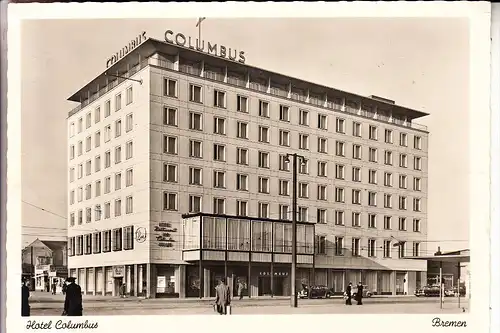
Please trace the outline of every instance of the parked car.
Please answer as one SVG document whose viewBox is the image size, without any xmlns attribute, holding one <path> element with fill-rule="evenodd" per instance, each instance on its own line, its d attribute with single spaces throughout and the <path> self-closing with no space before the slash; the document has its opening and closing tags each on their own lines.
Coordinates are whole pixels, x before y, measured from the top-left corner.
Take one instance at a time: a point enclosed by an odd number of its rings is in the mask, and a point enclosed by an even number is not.
<svg viewBox="0 0 500 333">
<path fill-rule="evenodd" d="M 439 297 L 440 295 L 440 289 L 439 285 L 428 285 L 423 287 L 416 290 L 414 294 L 418 297 L 423 297 L 421 296 L 428 297 Z M 447 295 L 445 289 L 444 293 L 445 297 Z"/>
<path fill-rule="evenodd" d="M 311 298 L 331 298 L 333 295 L 333 291 L 329 288 L 326 286 L 321 285 L 317 286 L 311 286 L 313 287 L 309 288 L 306 286 L 304 286 L 302 290 L 299 292 L 298 297 L 302 299 L 307 298 L 309 298 L 309 290 L 310 288 L 311 294 Z"/>
<path fill-rule="evenodd" d="M 368 298 L 372 297 L 373 293 L 369 290 L 367 285 L 363 285 L 363 293 L 362 297 L 364 298 Z M 352 298 L 355 298 L 357 293 L 357 287 L 355 286 L 353 286 L 352 291 Z"/>
</svg>

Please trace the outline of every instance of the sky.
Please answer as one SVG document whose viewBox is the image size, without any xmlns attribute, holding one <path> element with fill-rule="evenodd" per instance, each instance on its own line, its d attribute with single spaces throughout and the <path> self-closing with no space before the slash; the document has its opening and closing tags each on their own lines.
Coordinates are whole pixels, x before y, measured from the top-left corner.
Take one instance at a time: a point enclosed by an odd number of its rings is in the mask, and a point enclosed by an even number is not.
<svg viewBox="0 0 500 333">
<path fill-rule="evenodd" d="M 428 251 L 435 251 L 439 245 L 443 251 L 468 248 L 469 230 L 469 126 L 469 31 L 467 19 L 443 18 L 372 18 L 219 19 L 209 18 L 202 23 L 202 36 L 204 40 L 245 51 L 246 64 L 362 95 L 375 95 L 394 100 L 398 104 L 431 114 L 415 122 L 429 126 Z M 165 30 L 172 30 L 197 38 L 196 18 L 189 19 L 81 20 L 41 20 L 25 21 L 22 27 L 21 58 L 22 92 L 21 100 L 22 200 L 23 247 L 38 237 L 47 240 L 65 239 L 67 191 L 67 113 L 78 105 L 66 99 L 96 76 L 104 71 L 107 59 L 143 31 L 150 37 L 163 41 Z"/>
</svg>

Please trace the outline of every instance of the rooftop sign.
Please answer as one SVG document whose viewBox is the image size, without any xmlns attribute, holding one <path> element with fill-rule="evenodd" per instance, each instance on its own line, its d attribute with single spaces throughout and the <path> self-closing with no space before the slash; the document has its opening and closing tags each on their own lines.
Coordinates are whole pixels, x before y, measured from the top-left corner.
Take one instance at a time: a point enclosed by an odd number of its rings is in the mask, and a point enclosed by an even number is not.
<svg viewBox="0 0 500 333">
<path fill-rule="evenodd" d="M 108 68 L 114 64 L 119 60 L 122 58 L 147 39 L 145 31 L 132 40 L 118 52 L 117 52 L 109 58 L 108 59 L 106 63 L 106 68 Z"/>
<path fill-rule="evenodd" d="M 222 45 L 213 44 L 207 41 L 207 48 L 205 48 L 205 41 L 197 38 L 194 42 L 190 36 L 186 37 L 183 33 L 178 33 L 174 34 L 173 30 L 167 30 L 165 33 L 165 42 L 188 48 L 220 57 L 244 64 L 245 62 L 245 58 L 244 51 L 239 51 L 235 49 L 228 48 Z"/>
</svg>

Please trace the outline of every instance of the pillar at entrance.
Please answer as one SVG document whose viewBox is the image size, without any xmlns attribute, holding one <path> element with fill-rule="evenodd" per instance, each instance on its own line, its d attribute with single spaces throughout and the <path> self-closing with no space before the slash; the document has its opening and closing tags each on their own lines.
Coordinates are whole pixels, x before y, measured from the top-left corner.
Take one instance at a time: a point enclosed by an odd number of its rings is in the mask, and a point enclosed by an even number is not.
<svg viewBox="0 0 500 333">
<path fill-rule="evenodd" d="M 87 268 L 83 268 L 83 280 L 81 286 L 82 292 L 85 296 L 87 293 L 87 277 L 88 271 L 87 273 Z"/>
<path fill-rule="evenodd" d="M 176 281 L 175 286 L 175 292 L 179 294 L 179 298 L 185 298 L 186 296 L 186 266 L 184 265 L 180 265 L 175 268 L 175 277 Z"/>
<path fill-rule="evenodd" d="M 97 267 L 93 267 L 93 273 L 94 271 L 93 276 L 94 286 L 93 290 L 92 295 L 96 295 L 97 285 Z"/>
<path fill-rule="evenodd" d="M 107 282 L 106 271 L 105 266 L 102 266 L 101 269 L 103 278 L 102 279 L 102 295 L 105 296 L 107 291 Z"/>
<path fill-rule="evenodd" d="M 391 295 L 396 295 L 396 271 L 391 271 L 390 276 L 390 289 Z"/>
<path fill-rule="evenodd" d="M 138 290 L 139 292 L 138 277 L 138 265 L 136 264 L 134 264 L 133 269 L 134 273 L 133 278 L 133 293 L 132 295 L 137 297 L 138 295 L 139 297 Z"/>
<path fill-rule="evenodd" d="M 210 297 L 211 287 L 211 283 L 210 270 L 206 268 L 204 268 L 203 271 L 203 297 Z"/>
<path fill-rule="evenodd" d="M 151 264 L 147 263 L 149 264 L 146 264 L 146 298 L 151 298 Z"/>
</svg>

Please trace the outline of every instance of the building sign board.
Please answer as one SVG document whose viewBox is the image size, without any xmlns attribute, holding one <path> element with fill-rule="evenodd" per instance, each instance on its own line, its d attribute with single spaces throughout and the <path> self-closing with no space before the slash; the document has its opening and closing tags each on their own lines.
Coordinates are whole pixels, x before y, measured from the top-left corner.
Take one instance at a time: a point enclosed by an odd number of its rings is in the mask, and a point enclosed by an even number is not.
<svg viewBox="0 0 500 333">
<path fill-rule="evenodd" d="M 106 68 L 108 68 L 117 62 L 122 58 L 147 39 L 145 31 L 140 34 L 134 39 L 133 39 L 126 45 L 124 47 L 107 59 L 106 66 Z"/>
<path fill-rule="evenodd" d="M 172 238 L 172 233 L 177 232 L 177 228 L 172 228 L 172 227 L 171 223 L 161 222 L 156 226 L 153 229 L 156 234 L 155 236 L 158 243 L 158 246 L 163 247 L 173 247 L 173 243 L 176 241 Z"/>
<path fill-rule="evenodd" d="M 113 266 L 113 277 L 124 277 L 125 266 L 124 265 L 121 265 L 117 266 Z"/>
</svg>

